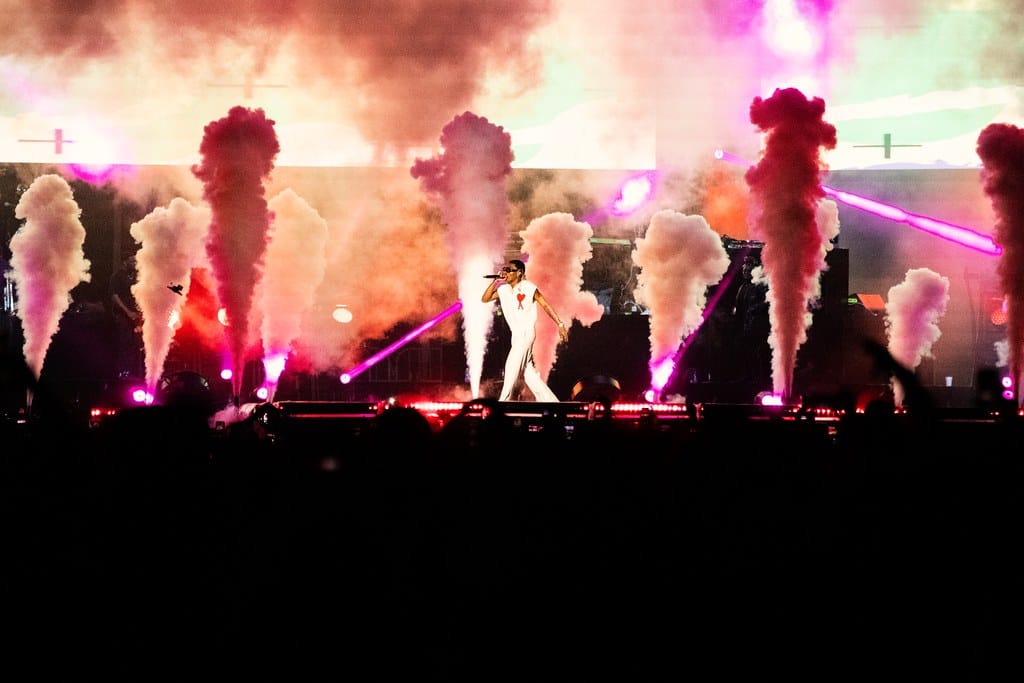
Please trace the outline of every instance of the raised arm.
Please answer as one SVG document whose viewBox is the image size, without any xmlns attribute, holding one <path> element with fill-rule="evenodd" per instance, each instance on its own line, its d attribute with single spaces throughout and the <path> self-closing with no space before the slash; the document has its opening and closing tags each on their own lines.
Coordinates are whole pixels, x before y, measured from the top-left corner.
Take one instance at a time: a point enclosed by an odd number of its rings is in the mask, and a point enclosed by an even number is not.
<svg viewBox="0 0 1024 683">
<path fill-rule="evenodd" d="M 481 297 L 481 301 L 485 303 L 493 301 L 498 299 L 497 291 L 500 284 L 504 280 L 497 278 L 491 280 Z"/>
</svg>

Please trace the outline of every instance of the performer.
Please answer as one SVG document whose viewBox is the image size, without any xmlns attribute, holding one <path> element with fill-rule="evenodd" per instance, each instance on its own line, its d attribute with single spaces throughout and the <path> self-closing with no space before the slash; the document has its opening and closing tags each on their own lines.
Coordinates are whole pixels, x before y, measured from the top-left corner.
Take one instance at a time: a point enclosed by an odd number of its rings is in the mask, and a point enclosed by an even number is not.
<svg viewBox="0 0 1024 683">
<path fill-rule="evenodd" d="M 556 323 L 561 341 L 568 342 L 568 330 L 536 285 L 525 278 L 525 262 L 513 258 L 500 272 L 498 276 L 492 279 L 481 298 L 484 303 L 498 300 L 502 313 L 511 333 L 511 345 L 505 362 L 503 383 L 499 401 L 511 401 L 513 389 L 519 379 L 523 379 L 538 402 L 555 402 L 560 401 L 541 376 L 534 363 L 533 349 L 536 333 L 537 309 L 538 305 Z"/>
</svg>

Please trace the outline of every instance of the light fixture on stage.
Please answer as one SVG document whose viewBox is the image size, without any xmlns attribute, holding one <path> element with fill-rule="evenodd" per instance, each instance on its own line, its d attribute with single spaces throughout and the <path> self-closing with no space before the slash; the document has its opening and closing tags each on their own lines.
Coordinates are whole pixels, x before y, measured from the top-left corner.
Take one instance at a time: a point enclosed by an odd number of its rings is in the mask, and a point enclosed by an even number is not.
<svg viewBox="0 0 1024 683">
<path fill-rule="evenodd" d="M 845 204 L 896 222 L 904 223 L 912 227 L 986 254 L 997 256 L 1002 253 L 1002 247 L 994 242 L 992 238 L 964 227 L 908 212 L 896 207 L 848 192 L 821 185 L 822 189 L 827 196 Z M 739 165 L 753 166 L 749 162 L 735 155 L 722 150 L 716 150 L 714 154 L 715 158 Z"/>
<path fill-rule="evenodd" d="M 641 207 L 653 195 L 654 181 L 654 175 L 652 171 L 629 178 L 623 183 L 618 196 L 611 204 L 610 212 L 616 216 L 627 216 Z"/>
<path fill-rule="evenodd" d="M 993 367 L 984 367 L 977 370 L 975 379 L 976 395 L 975 400 L 978 407 L 988 412 L 1007 416 L 1017 410 L 1017 404 L 1015 398 L 1014 383 L 1012 378 L 1004 373 L 1000 373 Z"/>
<path fill-rule="evenodd" d="M 133 404 L 147 405 L 153 403 L 154 397 L 147 391 L 145 387 L 139 386 L 131 387 L 130 394 L 130 399 Z"/>
<path fill-rule="evenodd" d="M 352 321 L 353 317 L 352 311 L 344 304 L 338 304 L 332 312 L 332 317 L 336 322 L 343 323 L 348 323 Z"/>
<path fill-rule="evenodd" d="M 619 400 L 622 391 L 620 382 L 614 377 L 602 374 L 595 374 L 582 378 L 573 386 L 570 396 L 570 400 L 583 402 L 598 401 L 603 401 L 613 402 Z"/>
<path fill-rule="evenodd" d="M 848 303 L 852 304 L 859 303 L 866 309 L 872 313 L 881 313 L 885 311 L 885 302 L 881 295 L 869 293 L 855 293 L 848 298 Z"/>
<path fill-rule="evenodd" d="M 191 371 L 181 371 L 163 377 L 160 381 L 157 388 L 156 401 L 159 405 L 193 408 L 205 411 L 211 415 L 214 410 L 214 403 L 208 382 L 201 374 Z"/>
<path fill-rule="evenodd" d="M 1006 324 L 1008 319 L 1006 301 L 1005 297 L 991 297 L 989 300 L 989 319 L 992 324 L 996 326 L 1002 326 Z"/>
</svg>

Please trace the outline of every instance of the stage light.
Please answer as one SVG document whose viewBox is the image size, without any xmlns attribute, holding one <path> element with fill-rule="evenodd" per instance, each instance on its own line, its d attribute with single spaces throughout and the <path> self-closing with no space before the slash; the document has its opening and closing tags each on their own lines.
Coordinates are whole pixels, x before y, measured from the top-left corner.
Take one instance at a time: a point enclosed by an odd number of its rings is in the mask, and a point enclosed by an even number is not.
<svg viewBox="0 0 1024 683">
<path fill-rule="evenodd" d="M 886 305 L 882 296 L 877 294 L 869 293 L 856 293 L 847 300 L 852 304 L 859 302 L 864 308 L 873 313 L 880 313 L 885 311 Z"/>
<path fill-rule="evenodd" d="M 143 387 L 133 387 L 129 394 L 131 403 L 147 405 L 153 403 L 153 396 Z"/>
<path fill-rule="evenodd" d="M 822 44 L 822 40 L 812 24 L 803 16 L 794 0 L 767 0 L 762 9 L 762 37 L 767 47 L 776 54 L 793 57 L 810 57 L 818 52 Z"/>
<path fill-rule="evenodd" d="M 348 323 L 352 321 L 353 315 L 346 305 L 338 304 L 332 312 L 332 318 L 339 323 Z"/>
<path fill-rule="evenodd" d="M 646 173 L 641 175 L 630 178 L 623 183 L 618 196 L 612 203 L 610 211 L 615 216 L 625 216 L 631 214 L 639 208 L 651 197 L 653 190 L 653 173 Z"/>
<path fill-rule="evenodd" d="M 994 297 L 989 300 L 989 317 L 990 321 L 993 325 L 1000 326 L 1005 325 L 1007 321 L 1006 303 L 1005 298 L 998 297 Z"/>
<path fill-rule="evenodd" d="M 614 377 L 602 374 L 596 374 L 582 378 L 573 386 L 569 400 L 586 402 L 598 400 L 617 401 L 621 395 L 621 383 Z"/>
</svg>

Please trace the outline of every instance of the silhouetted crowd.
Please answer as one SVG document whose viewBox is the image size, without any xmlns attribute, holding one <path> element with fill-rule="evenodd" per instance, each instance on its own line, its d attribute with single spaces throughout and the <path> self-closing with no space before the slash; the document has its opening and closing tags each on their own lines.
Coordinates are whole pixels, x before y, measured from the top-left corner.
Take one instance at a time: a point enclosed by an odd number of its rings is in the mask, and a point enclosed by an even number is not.
<svg viewBox="0 0 1024 683">
<path fill-rule="evenodd" d="M 211 431 L 205 414 L 187 405 L 126 410 L 96 428 L 33 424 L 4 426 L 5 663 L 37 679 L 177 679 L 256 676 L 293 680 L 735 680 L 737 676 L 794 680 L 986 680 L 1016 669 L 1022 587 L 1016 548 L 1021 519 L 1020 427 L 1014 419 L 957 423 L 880 412 L 851 416 L 835 423 L 723 417 L 666 426 L 655 421 L 596 419 L 568 425 L 557 417 L 528 429 L 490 402 L 485 413 L 466 411 L 440 426 L 411 408 L 394 408 L 328 439 L 324 432 L 266 434 L 246 421 Z"/>
</svg>

